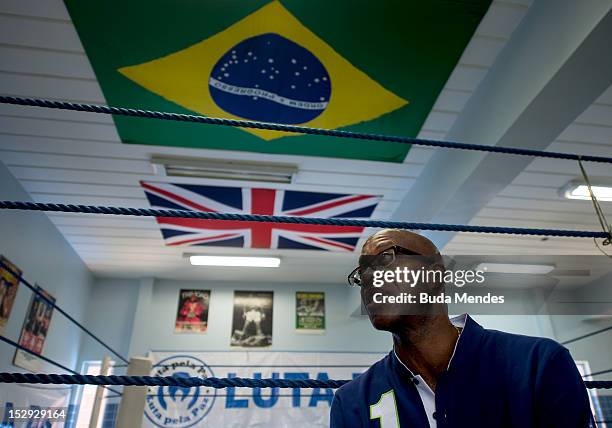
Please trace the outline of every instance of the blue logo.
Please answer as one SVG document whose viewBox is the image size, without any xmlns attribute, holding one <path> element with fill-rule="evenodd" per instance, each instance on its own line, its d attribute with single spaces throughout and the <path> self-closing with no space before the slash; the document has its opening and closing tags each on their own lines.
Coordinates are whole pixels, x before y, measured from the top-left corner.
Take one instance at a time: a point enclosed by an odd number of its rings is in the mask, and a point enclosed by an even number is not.
<svg viewBox="0 0 612 428">
<path fill-rule="evenodd" d="M 159 427 L 188 428 L 202 421 L 211 410 L 216 397 L 216 389 L 208 387 L 187 388 L 171 386 L 172 387 L 158 387 L 156 392 L 148 394 L 145 410 L 146 417 L 154 424 Z M 204 362 L 192 356 L 180 355 L 167 358 L 154 365 L 153 376 L 169 376 L 185 378 L 192 377 L 214 377 L 213 372 Z M 155 387 L 150 390 L 155 391 Z"/>
<path fill-rule="evenodd" d="M 288 124 L 299 124 L 311 121 L 320 115 L 327 108 L 331 94 L 331 83 L 329 74 L 323 65 L 310 51 L 286 38 L 274 33 L 268 33 L 246 39 L 236 45 L 223 55 L 213 68 L 209 77 L 209 88 L 212 99 L 221 109 L 239 117 L 252 120 Z"/>
</svg>

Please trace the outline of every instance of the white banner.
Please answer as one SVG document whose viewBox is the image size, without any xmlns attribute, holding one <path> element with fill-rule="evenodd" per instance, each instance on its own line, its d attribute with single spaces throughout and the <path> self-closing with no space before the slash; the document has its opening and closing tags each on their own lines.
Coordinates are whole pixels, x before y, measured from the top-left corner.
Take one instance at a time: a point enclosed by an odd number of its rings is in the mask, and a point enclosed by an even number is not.
<svg viewBox="0 0 612 428">
<path fill-rule="evenodd" d="M 143 427 L 170 427 L 174 428 L 201 427 L 327 427 L 329 423 L 329 413 L 333 395 L 333 389 L 309 389 L 229 388 L 225 389 L 164 387 L 150 389 L 147 399 Z M 233 352 L 204 352 L 200 353 L 150 352 L 155 365 L 152 376 L 193 376 L 298 379 L 350 379 L 364 371 L 373 363 L 385 355 L 378 353 L 291 352 L 237 351 Z"/>
<path fill-rule="evenodd" d="M 56 408 L 69 408 L 71 386 L 53 385 L 3 384 L 0 388 L 0 427 L 25 426 L 26 422 L 18 423 L 10 420 L 10 410 L 21 409 L 33 409 L 31 410 L 43 409 L 51 407 Z M 52 423 L 43 419 L 39 419 L 34 423 L 28 425 L 33 427 L 58 426 L 63 426 L 63 423 Z M 66 416 L 71 415 L 71 410 L 67 409 Z"/>
</svg>

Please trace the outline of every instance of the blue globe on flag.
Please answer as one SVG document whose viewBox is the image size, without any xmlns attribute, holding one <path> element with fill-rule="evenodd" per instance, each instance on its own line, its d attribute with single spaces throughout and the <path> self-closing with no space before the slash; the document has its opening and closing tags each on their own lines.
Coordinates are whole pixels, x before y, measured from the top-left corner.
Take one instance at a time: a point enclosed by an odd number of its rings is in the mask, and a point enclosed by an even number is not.
<svg viewBox="0 0 612 428">
<path fill-rule="evenodd" d="M 209 88 L 212 99 L 223 110 L 236 116 L 251 120 L 289 124 L 299 124 L 309 122 L 324 112 L 328 105 L 331 94 L 331 83 L 329 75 L 322 63 L 308 50 L 286 38 L 274 33 L 268 33 L 245 39 L 234 46 L 224 54 L 214 66 L 209 77 Z"/>
</svg>

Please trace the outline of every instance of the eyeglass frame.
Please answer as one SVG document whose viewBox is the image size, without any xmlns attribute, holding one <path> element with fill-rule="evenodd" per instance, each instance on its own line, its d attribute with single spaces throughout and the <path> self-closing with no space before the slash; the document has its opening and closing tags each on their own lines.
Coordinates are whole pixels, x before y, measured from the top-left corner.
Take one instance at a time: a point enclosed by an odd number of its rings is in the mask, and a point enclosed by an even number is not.
<svg viewBox="0 0 612 428">
<path fill-rule="evenodd" d="M 402 254 L 414 256 L 418 256 L 427 257 L 422 254 L 415 252 L 414 251 L 398 245 L 394 245 L 385 249 L 374 255 L 370 255 L 365 257 L 376 257 L 392 249 L 394 256 L 394 260 L 384 267 L 386 267 L 392 264 L 398 254 Z M 351 271 L 347 277 L 348 284 L 352 287 L 355 286 L 361 287 L 361 284 L 352 284 L 351 279 L 355 274 L 361 268 L 361 264 L 355 268 Z M 360 259 L 365 256 L 361 255 Z"/>
</svg>

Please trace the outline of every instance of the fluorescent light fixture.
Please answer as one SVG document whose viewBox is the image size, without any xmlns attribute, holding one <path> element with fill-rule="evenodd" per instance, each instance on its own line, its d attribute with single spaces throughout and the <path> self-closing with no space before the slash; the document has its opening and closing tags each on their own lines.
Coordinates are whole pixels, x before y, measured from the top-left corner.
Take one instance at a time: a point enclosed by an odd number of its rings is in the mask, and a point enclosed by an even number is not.
<svg viewBox="0 0 612 428">
<path fill-rule="evenodd" d="M 484 262 L 486 263 L 480 263 L 476 268 L 476 270 L 480 270 L 489 273 L 501 273 L 524 274 L 546 274 L 555 269 L 555 265 L 527 264 L 494 263 Z"/>
<path fill-rule="evenodd" d="M 560 194 L 567 199 L 590 200 L 591 198 L 587 185 L 583 181 L 577 180 L 573 180 L 561 189 Z M 595 183 L 591 188 L 596 198 L 600 201 L 612 201 L 612 184 Z"/>
<path fill-rule="evenodd" d="M 189 257 L 191 265 L 198 266 L 217 266 L 240 267 L 279 267 L 281 260 L 277 257 L 257 257 L 235 256 L 222 256 L 200 255 L 193 255 Z"/>
<path fill-rule="evenodd" d="M 153 155 L 151 161 L 156 173 L 170 177 L 184 177 L 252 181 L 282 183 L 291 183 L 294 175 L 298 172 L 297 166 L 293 164 L 270 162 L 262 162 L 225 159 L 199 158 Z"/>
</svg>

